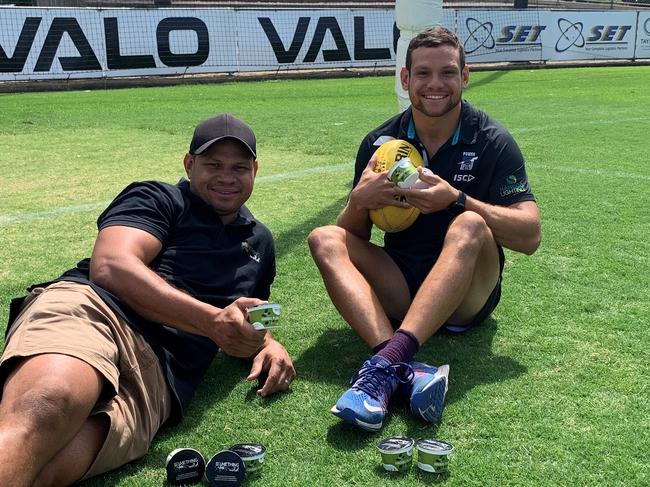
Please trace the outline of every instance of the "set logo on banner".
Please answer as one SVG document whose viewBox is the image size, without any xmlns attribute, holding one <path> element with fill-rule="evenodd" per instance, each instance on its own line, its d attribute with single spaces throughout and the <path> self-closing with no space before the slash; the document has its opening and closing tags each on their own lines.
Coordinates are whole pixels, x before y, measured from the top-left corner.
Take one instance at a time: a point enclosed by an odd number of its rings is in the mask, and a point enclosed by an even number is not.
<svg viewBox="0 0 650 487">
<path fill-rule="evenodd" d="M 512 15 L 502 15 L 493 11 L 468 11 L 458 10 L 458 32 L 464 44 L 468 62 L 523 61 L 541 60 L 542 44 L 542 34 L 547 26 L 539 22 L 539 14 L 535 12 L 522 12 L 517 14 L 516 22 L 512 22 Z"/>
<path fill-rule="evenodd" d="M 552 13 L 555 18 L 548 22 L 549 27 L 548 32 L 553 38 L 553 46 L 545 45 L 545 53 L 549 60 L 608 59 L 619 59 L 634 58 L 636 23 L 636 12 L 565 12 Z"/>
<path fill-rule="evenodd" d="M 458 32 L 464 43 L 468 62 L 531 61 L 539 60 L 628 59 L 634 58 L 637 17 L 637 12 L 631 11 L 607 12 L 589 11 L 530 11 L 505 12 L 485 11 L 471 11 L 457 10 L 457 20 Z M 650 31 L 650 21 L 644 26 Z M 650 50 L 650 41 L 646 47 Z"/>
</svg>

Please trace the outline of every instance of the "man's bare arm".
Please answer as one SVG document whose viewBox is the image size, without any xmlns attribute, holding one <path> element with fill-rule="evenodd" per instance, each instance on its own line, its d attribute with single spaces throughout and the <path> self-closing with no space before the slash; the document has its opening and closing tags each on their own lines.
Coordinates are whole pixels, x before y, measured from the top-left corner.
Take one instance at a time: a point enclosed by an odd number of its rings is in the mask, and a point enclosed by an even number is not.
<svg viewBox="0 0 650 487">
<path fill-rule="evenodd" d="M 222 309 L 204 303 L 173 287 L 149 268 L 148 264 L 157 256 L 162 247 L 161 243 L 152 235 L 140 229 L 122 226 L 111 226 L 101 230 L 96 240 L 91 260 L 90 273 L 90 280 L 117 296 L 137 313 L 146 319 L 210 338 L 228 354 L 240 357 L 250 357 L 262 347 L 264 340 L 264 333 L 254 330 L 247 321 L 245 308 L 265 302 L 255 298 L 240 298 L 230 305 Z"/>
</svg>

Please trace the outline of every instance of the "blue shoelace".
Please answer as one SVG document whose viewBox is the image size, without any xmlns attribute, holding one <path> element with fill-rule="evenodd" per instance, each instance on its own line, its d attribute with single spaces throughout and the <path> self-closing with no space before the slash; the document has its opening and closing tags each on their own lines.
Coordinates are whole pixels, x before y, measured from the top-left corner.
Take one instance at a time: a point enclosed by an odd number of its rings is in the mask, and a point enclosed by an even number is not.
<svg viewBox="0 0 650 487">
<path fill-rule="evenodd" d="M 353 379 L 353 388 L 364 392 L 380 401 L 382 394 L 386 399 L 386 389 L 390 384 L 389 377 L 393 376 L 401 383 L 406 383 L 412 380 L 414 373 L 413 369 L 409 364 L 402 362 L 398 362 L 386 366 L 375 364 L 366 365 L 361 369 Z"/>
</svg>

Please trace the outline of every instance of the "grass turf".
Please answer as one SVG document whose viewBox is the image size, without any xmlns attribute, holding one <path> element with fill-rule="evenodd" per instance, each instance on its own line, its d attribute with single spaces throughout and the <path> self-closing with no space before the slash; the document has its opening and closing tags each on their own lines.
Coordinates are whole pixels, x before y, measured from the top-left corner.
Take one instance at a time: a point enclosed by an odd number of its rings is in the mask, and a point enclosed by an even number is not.
<svg viewBox="0 0 650 487">
<path fill-rule="evenodd" d="M 278 250 L 278 274 L 271 298 L 283 304 L 283 326 L 275 333 L 291 352 L 299 375 L 290 392 L 262 401 L 246 381 L 247 362 L 218 355 L 181 426 L 162 431 L 146 457 L 86 484 L 128 486 L 163 485 L 165 456 L 177 446 L 195 447 L 207 457 L 235 443 L 252 440 L 268 446 L 264 474 L 249 485 L 528 485 L 647 485 L 650 481 L 647 453 L 650 449 L 649 344 L 650 167 L 647 163 L 650 94 L 647 90 L 648 66 L 474 73 L 465 97 L 503 123 L 516 137 L 528 162 L 529 176 L 542 213 L 544 240 L 532 258 L 507 251 L 504 296 L 493 317 L 477 330 L 463 335 L 437 334 L 420 350 L 419 360 L 451 366 L 450 392 L 442 424 L 438 429 L 414 420 L 404 409 L 394 412 L 380 435 L 370 435 L 341 424 L 328 411 L 369 352 L 334 312 L 304 241 L 312 227 L 332 223 L 345 200 L 352 176 L 352 162 L 362 136 L 396 112 L 392 78 L 260 82 L 104 91 L 0 95 L 0 322 L 6 323 L 8 302 L 30 284 L 53 278 L 89 254 L 96 232 L 94 220 L 106 203 L 131 180 L 156 179 L 174 182 L 182 175 L 182 158 L 196 121 L 225 110 L 247 120 L 257 131 L 260 171 L 250 208 L 274 231 Z M 455 445 L 449 475 L 438 477 L 419 472 L 415 466 L 407 474 L 394 476 L 380 470 L 377 439 L 398 434 L 442 439 Z"/>
</svg>

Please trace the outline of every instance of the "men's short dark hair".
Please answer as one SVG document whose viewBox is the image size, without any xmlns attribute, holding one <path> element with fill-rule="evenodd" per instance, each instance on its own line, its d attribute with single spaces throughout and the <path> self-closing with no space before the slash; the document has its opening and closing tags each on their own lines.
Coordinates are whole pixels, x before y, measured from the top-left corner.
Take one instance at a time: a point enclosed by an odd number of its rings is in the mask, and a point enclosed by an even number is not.
<svg viewBox="0 0 650 487">
<path fill-rule="evenodd" d="M 433 48 L 445 45 L 449 45 L 456 48 L 459 52 L 460 68 L 463 69 L 465 65 L 465 54 L 463 44 L 455 33 L 441 26 L 434 26 L 420 33 L 411 40 L 406 53 L 405 66 L 410 73 L 412 57 L 412 51 L 421 47 L 431 47 Z"/>
</svg>

